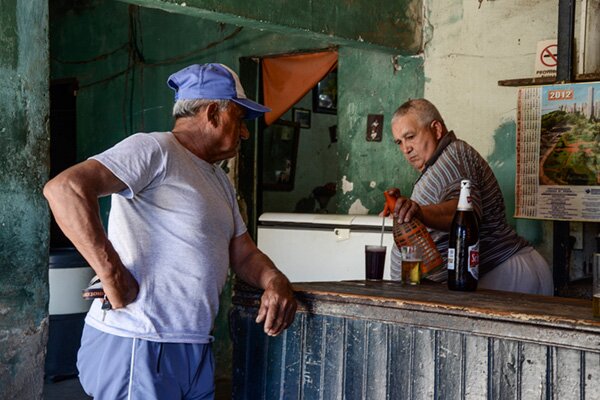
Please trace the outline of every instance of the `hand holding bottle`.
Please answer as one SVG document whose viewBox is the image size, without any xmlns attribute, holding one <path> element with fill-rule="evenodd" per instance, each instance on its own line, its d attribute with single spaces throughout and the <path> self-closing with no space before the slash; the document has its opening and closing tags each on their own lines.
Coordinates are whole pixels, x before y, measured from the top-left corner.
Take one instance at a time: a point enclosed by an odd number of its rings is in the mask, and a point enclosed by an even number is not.
<svg viewBox="0 0 600 400">
<path fill-rule="evenodd" d="M 425 225 L 417 218 L 413 218 L 420 210 L 420 206 L 411 200 L 401 196 L 399 189 L 393 188 L 384 192 L 386 203 L 384 208 L 383 215 L 387 215 L 392 211 L 396 216 L 399 209 L 405 210 L 401 218 L 393 218 L 393 229 L 394 240 L 399 249 L 404 246 L 416 246 L 419 250 L 423 258 L 421 266 L 421 274 L 424 277 L 442 267 L 443 261 Z M 407 217 L 408 221 L 404 222 Z M 412 210 L 410 214 L 407 212 Z"/>
<path fill-rule="evenodd" d="M 384 196 L 386 197 L 386 202 L 383 213 L 383 216 L 387 216 L 391 213 L 396 217 L 399 223 L 403 223 L 411 221 L 413 218 L 422 219 L 422 211 L 420 205 L 409 198 L 400 195 L 400 190 L 395 187 L 384 192 Z"/>
</svg>

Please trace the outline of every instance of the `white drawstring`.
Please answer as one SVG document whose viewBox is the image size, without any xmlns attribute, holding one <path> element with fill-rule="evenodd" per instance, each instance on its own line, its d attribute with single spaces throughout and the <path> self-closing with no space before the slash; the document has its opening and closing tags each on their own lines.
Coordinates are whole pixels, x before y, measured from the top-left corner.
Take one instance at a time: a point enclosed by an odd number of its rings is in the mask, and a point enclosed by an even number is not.
<svg viewBox="0 0 600 400">
<path fill-rule="evenodd" d="M 134 361 L 135 357 L 135 353 L 137 338 L 133 338 L 132 343 L 132 348 L 130 366 L 129 384 L 128 387 L 128 395 L 127 400 L 131 400 L 132 390 L 133 381 Z"/>
</svg>

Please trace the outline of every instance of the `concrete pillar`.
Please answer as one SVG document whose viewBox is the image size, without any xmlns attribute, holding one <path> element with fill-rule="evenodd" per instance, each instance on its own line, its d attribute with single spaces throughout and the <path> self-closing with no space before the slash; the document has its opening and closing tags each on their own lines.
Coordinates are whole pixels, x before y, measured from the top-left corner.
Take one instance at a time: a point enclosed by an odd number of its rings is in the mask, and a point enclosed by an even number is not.
<svg viewBox="0 0 600 400">
<path fill-rule="evenodd" d="M 0 0 L 0 102 L 0 398 L 42 399 L 45 349 L 48 329 L 48 240 L 49 224 L 48 209 L 41 193 L 48 175 L 49 134 L 48 130 L 49 102 L 48 86 L 49 68 L 48 39 L 48 5 L 46 0 Z"/>
</svg>

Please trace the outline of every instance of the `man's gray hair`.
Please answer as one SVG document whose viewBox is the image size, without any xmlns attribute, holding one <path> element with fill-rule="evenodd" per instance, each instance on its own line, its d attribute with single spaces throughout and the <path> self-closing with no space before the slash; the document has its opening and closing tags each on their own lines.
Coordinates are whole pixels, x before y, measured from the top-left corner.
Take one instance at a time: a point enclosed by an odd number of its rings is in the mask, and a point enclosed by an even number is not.
<svg viewBox="0 0 600 400">
<path fill-rule="evenodd" d="M 420 99 L 412 99 L 402 104 L 394 113 L 392 117 L 392 124 L 399 118 L 409 113 L 414 112 L 422 127 L 430 124 L 434 121 L 438 121 L 445 127 L 444 121 L 438 109 L 428 100 L 422 98 Z"/>
<path fill-rule="evenodd" d="M 229 105 L 230 100 L 217 99 L 182 99 L 175 102 L 172 113 L 175 119 L 185 117 L 191 117 L 195 116 L 198 111 L 212 103 L 216 103 L 219 107 L 219 110 L 222 111 L 226 110 Z"/>
</svg>

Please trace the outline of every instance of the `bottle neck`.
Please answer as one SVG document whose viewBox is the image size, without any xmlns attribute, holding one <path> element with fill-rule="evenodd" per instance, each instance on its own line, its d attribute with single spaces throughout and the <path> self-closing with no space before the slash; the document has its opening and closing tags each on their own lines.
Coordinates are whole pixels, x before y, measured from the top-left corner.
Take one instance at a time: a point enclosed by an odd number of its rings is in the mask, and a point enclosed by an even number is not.
<svg viewBox="0 0 600 400">
<path fill-rule="evenodd" d="M 457 211 L 473 211 L 473 206 L 471 200 L 470 192 L 470 188 L 464 187 L 461 190 L 458 204 L 457 209 Z"/>
</svg>

